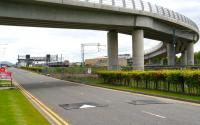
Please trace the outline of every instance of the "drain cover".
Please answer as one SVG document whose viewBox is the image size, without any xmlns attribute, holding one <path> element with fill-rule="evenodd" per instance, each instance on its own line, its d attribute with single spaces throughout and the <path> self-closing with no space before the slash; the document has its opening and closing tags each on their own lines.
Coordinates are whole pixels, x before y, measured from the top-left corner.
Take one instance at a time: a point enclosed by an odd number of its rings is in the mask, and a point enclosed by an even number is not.
<svg viewBox="0 0 200 125">
<path fill-rule="evenodd" d="M 100 104 L 92 102 L 85 102 L 83 103 L 79 103 L 65 104 L 60 104 L 59 106 L 67 110 L 76 109 L 85 109 L 99 107 L 105 107 L 109 105 Z"/>
<path fill-rule="evenodd" d="M 128 103 L 131 103 L 129 104 L 138 105 L 142 105 L 155 104 L 168 104 L 170 103 L 163 102 L 156 100 L 134 100 Z"/>
</svg>

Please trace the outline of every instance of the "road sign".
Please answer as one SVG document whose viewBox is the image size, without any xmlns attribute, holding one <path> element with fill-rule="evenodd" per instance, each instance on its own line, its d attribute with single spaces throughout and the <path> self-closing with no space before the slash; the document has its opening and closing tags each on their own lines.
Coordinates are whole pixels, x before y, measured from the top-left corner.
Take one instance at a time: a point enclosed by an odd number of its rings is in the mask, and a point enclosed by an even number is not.
<svg viewBox="0 0 200 125">
<path fill-rule="evenodd" d="M 0 80 L 3 81 L 1 80 L 5 81 L 3 80 L 8 81 L 10 81 L 12 87 L 12 73 L 11 72 L 7 72 L 5 68 L 0 68 Z"/>
<path fill-rule="evenodd" d="M 12 80 L 12 73 L 10 72 L 0 72 L 0 79 L 5 80 Z"/>
<path fill-rule="evenodd" d="M 0 74 L 2 72 L 6 72 L 6 70 L 3 66 L 1 69 L 0 67 Z"/>
</svg>

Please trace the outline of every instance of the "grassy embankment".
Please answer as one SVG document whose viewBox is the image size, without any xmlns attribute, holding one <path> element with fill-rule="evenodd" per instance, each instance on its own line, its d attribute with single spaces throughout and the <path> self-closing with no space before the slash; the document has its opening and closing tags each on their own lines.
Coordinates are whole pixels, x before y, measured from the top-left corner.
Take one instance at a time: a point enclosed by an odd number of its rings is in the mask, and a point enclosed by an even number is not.
<svg viewBox="0 0 200 125">
<path fill-rule="evenodd" d="M 46 119 L 35 109 L 32 105 L 23 95 L 19 90 L 15 89 L 12 89 L 8 90 L 0 90 L 0 125 L 50 125 Z"/>
</svg>

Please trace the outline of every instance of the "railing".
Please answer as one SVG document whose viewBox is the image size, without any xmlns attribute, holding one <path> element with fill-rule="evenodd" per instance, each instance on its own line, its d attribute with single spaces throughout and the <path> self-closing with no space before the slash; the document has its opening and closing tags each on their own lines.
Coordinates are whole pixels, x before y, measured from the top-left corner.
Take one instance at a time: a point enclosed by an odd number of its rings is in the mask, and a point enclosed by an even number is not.
<svg viewBox="0 0 200 125">
<path fill-rule="evenodd" d="M 168 9 L 163 7 L 152 4 L 150 2 L 146 2 L 141 0 L 76 0 L 74 1 L 79 1 L 92 3 L 104 5 L 109 5 L 124 8 L 136 10 L 143 11 L 151 13 L 154 13 L 171 19 L 178 20 L 191 26 L 199 30 L 197 25 L 191 20 L 183 15 Z"/>
</svg>

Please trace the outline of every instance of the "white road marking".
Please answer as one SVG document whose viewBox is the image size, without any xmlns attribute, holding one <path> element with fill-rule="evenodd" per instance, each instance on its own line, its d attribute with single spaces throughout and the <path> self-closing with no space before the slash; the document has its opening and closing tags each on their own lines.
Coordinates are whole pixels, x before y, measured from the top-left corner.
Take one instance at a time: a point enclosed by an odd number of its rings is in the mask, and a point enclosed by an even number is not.
<svg viewBox="0 0 200 125">
<path fill-rule="evenodd" d="M 160 115 L 154 114 L 150 112 L 144 111 L 141 112 L 154 116 L 165 119 L 166 117 Z"/>
<path fill-rule="evenodd" d="M 92 108 L 96 107 L 96 106 L 84 104 L 85 105 L 83 105 L 79 108 L 82 109 Z"/>
</svg>

